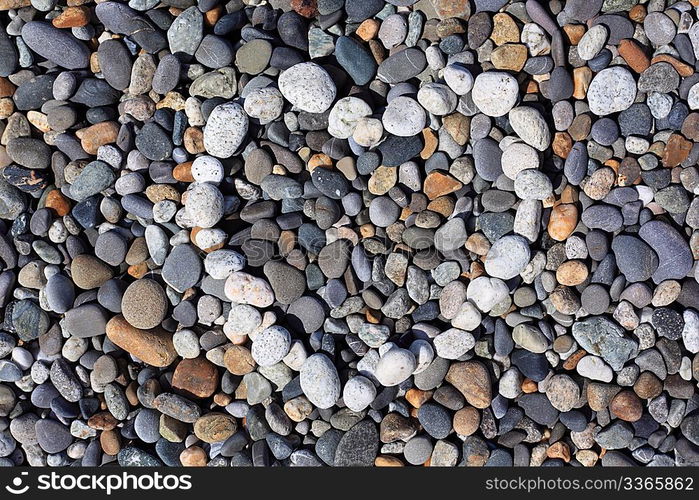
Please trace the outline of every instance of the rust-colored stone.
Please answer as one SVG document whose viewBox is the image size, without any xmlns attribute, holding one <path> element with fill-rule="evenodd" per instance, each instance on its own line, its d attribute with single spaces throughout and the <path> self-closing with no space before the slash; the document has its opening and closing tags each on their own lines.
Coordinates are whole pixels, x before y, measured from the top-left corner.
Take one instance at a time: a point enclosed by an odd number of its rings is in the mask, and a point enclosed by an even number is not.
<svg viewBox="0 0 699 500">
<path fill-rule="evenodd" d="M 477 361 L 466 361 L 452 364 L 447 373 L 445 380 L 451 384 L 463 394 L 469 404 L 480 409 L 486 408 L 490 405 L 492 398 L 492 389 L 490 375 L 485 365 Z"/>
<path fill-rule="evenodd" d="M 113 121 L 101 122 L 86 128 L 77 131 L 76 136 L 81 140 L 81 145 L 86 152 L 91 155 L 96 155 L 99 147 L 103 145 L 110 144 L 116 142 L 120 127 L 118 123 Z"/>
<path fill-rule="evenodd" d="M 218 372 L 216 366 L 205 358 L 200 357 L 192 359 L 184 359 L 177 365 L 172 378 L 172 387 L 183 391 L 189 395 L 201 398 L 209 397 L 215 392 L 218 385 Z"/>
<path fill-rule="evenodd" d="M 113 429 L 103 431 L 100 435 L 100 444 L 103 450 L 107 455 L 114 456 L 118 454 L 121 449 L 121 441 L 119 432 Z"/>
<path fill-rule="evenodd" d="M 577 45 L 582 37 L 586 31 L 586 27 L 581 24 L 567 24 L 562 27 L 564 32 L 568 40 L 571 45 Z"/>
<path fill-rule="evenodd" d="M 689 141 L 679 134 L 672 134 L 668 140 L 663 153 L 662 160 L 663 166 L 668 167 L 675 167 L 680 165 L 688 157 L 693 145 L 692 141 Z"/>
<path fill-rule="evenodd" d="M 318 13 L 317 8 L 317 0 L 291 0 L 290 5 L 291 8 L 300 15 L 307 18 L 311 18 L 315 17 Z"/>
<path fill-rule="evenodd" d="M 379 455 L 375 460 L 374 465 L 377 467 L 403 467 L 404 465 L 402 461 L 396 457 L 384 455 Z"/>
<path fill-rule="evenodd" d="M 568 445 L 565 442 L 559 441 L 552 444 L 547 450 L 547 456 L 550 458 L 556 458 L 561 459 L 566 463 L 570 462 L 571 458 L 570 449 Z"/>
<path fill-rule="evenodd" d="M 50 208 L 54 210 L 58 216 L 62 217 L 69 214 L 71 210 L 71 204 L 69 200 L 66 196 L 62 194 L 60 190 L 54 189 L 48 193 L 45 199 L 45 207 Z"/>
<path fill-rule="evenodd" d="M 204 24 L 208 27 L 213 27 L 216 23 L 222 16 L 224 11 L 223 6 L 219 5 L 211 9 L 204 13 Z"/>
<path fill-rule="evenodd" d="M 91 428 L 97 430 L 103 430 L 101 431 L 110 430 L 116 428 L 119 422 L 112 414 L 107 411 L 102 411 L 91 416 L 87 421 L 87 425 Z"/>
<path fill-rule="evenodd" d="M 181 182 L 185 182 L 190 183 L 195 181 L 192 175 L 191 168 L 193 162 L 189 161 L 187 162 L 181 163 L 175 166 L 172 173 L 173 177 L 177 180 Z"/>
<path fill-rule="evenodd" d="M 0 98 L 11 97 L 13 96 L 16 88 L 7 78 L 0 77 Z"/>
<path fill-rule="evenodd" d="M 226 367 L 232 374 L 241 376 L 251 372 L 255 369 L 256 364 L 251 354 L 249 349 L 241 345 L 233 345 L 227 349 L 224 355 L 224 363 Z"/>
<path fill-rule="evenodd" d="M 570 371 L 575 370 L 579 361 L 587 355 L 587 352 L 581 349 L 580 349 L 567 358 L 562 365 L 564 369 Z"/>
<path fill-rule="evenodd" d="M 480 423 L 480 414 L 476 408 L 467 405 L 466 407 L 462 408 L 455 413 L 453 419 L 453 426 L 454 430 L 458 435 L 467 436 L 471 435 L 478 430 Z"/>
<path fill-rule="evenodd" d="M 623 390 L 615 395 L 610 404 L 610 410 L 620 419 L 630 422 L 635 422 L 640 419 L 643 413 L 643 406 L 638 396 L 632 390 Z"/>
<path fill-rule="evenodd" d="M 691 76 L 695 73 L 693 67 L 675 58 L 668 54 L 662 54 L 657 56 L 656 56 L 651 60 L 651 64 L 654 64 L 658 62 L 666 62 L 672 65 L 681 77 L 686 77 Z"/>
<path fill-rule="evenodd" d="M 458 191 L 463 185 L 462 183 L 449 175 L 433 169 L 427 176 L 424 181 L 423 190 L 430 200 Z"/>
<path fill-rule="evenodd" d="M 642 48 L 633 39 L 622 39 L 618 47 L 619 53 L 633 71 L 637 73 L 641 73 L 650 66 L 650 60 Z"/>
<path fill-rule="evenodd" d="M 81 27 L 86 25 L 89 23 L 90 13 L 90 8 L 83 6 L 78 6 L 74 7 L 68 7 L 64 10 L 56 17 L 52 21 L 53 26 L 57 28 L 68 28 Z"/>
<path fill-rule="evenodd" d="M 435 151 L 438 145 L 438 138 L 436 132 L 428 128 L 422 130 L 424 146 L 420 153 L 420 157 L 424 160 L 430 158 Z"/>
<path fill-rule="evenodd" d="M 549 221 L 548 228 L 548 232 L 552 239 L 559 241 L 564 241 L 571 235 L 578 223 L 578 210 L 576 206 L 572 204 L 563 204 L 553 207 Z"/>
<path fill-rule="evenodd" d="M 172 334 L 159 327 L 148 330 L 137 329 L 129 324 L 122 315 L 116 315 L 107 323 L 106 330 L 107 336 L 114 344 L 140 359 L 145 363 L 158 367 L 169 366 L 178 357 L 172 341 Z"/>
<path fill-rule="evenodd" d="M 365 41 L 374 39 L 377 35 L 380 27 L 380 23 L 375 19 L 367 19 L 360 24 L 355 33 L 358 37 Z"/>
<path fill-rule="evenodd" d="M 558 156 L 565 159 L 571 151 L 573 145 L 573 141 L 570 135 L 566 132 L 556 132 L 552 144 L 552 148 L 554 153 Z"/>
<path fill-rule="evenodd" d="M 419 408 L 425 403 L 431 399 L 433 392 L 431 391 L 425 391 L 414 388 L 410 388 L 406 393 L 405 397 L 408 402 L 415 408 Z"/>
<path fill-rule="evenodd" d="M 644 21 L 646 14 L 646 9 L 645 5 L 639 4 L 634 6 L 630 9 L 628 14 L 630 19 L 638 23 L 642 23 Z M 692 0 L 689 1 L 692 3 Z"/>
</svg>

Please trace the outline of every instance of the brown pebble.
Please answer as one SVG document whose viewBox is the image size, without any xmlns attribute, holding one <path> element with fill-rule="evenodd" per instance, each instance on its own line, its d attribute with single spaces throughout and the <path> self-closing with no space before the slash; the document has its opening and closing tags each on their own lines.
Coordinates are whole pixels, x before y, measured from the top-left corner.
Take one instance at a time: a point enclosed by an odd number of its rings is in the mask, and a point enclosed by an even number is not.
<svg viewBox="0 0 699 500">
<path fill-rule="evenodd" d="M 291 0 L 289 4 L 292 9 L 297 13 L 302 16 L 307 18 L 311 18 L 315 17 L 318 13 L 317 8 L 317 0 Z"/>
<path fill-rule="evenodd" d="M 571 461 L 570 449 L 568 445 L 562 441 L 558 441 L 550 446 L 547 450 L 547 456 L 550 458 L 557 458 L 562 460 L 567 463 Z"/>
<path fill-rule="evenodd" d="M 562 365 L 564 369 L 570 371 L 575 370 L 579 361 L 588 354 L 583 350 L 578 350 L 566 359 Z"/>
<path fill-rule="evenodd" d="M 491 61 L 494 67 L 498 69 L 513 71 L 521 71 L 527 60 L 528 50 L 526 46 L 522 44 L 508 43 L 494 49 L 491 54 Z"/>
<path fill-rule="evenodd" d="M 13 97 L 16 87 L 6 78 L 0 76 L 0 98 Z"/>
<path fill-rule="evenodd" d="M 476 408 L 469 406 L 462 408 L 455 413 L 453 419 L 453 426 L 454 430 L 458 435 L 467 436 L 471 435 L 478 430 L 480 423 L 480 414 Z"/>
<path fill-rule="evenodd" d="M 420 157 L 424 160 L 430 158 L 437 148 L 439 142 L 438 140 L 437 133 L 429 128 L 422 129 L 422 131 L 424 146 L 420 153 Z"/>
<path fill-rule="evenodd" d="M 383 455 L 376 457 L 374 464 L 377 467 L 403 467 L 404 463 L 396 457 Z"/>
<path fill-rule="evenodd" d="M 58 16 L 52 19 L 53 26 L 57 28 L 72 28 L 85 26 L 89 23 L 90 15 L 90 11 L 89 7 L 79 6 L 77 7 L 68 7 L 61 12 Z"/>
<path fill-rule="evenodd" d="M 566 159 L 571 150 L 573 145 L 573 141 L 570 135 L 566 132 L 556 132 L 552 144 L 552 148 L 554 153 L 562 158 Z"/>
<path fill-rule="evenodd" d="M 657 376 L 650 372 L 644 372 L 640 374 L 633 387 L 634 392 L 642 399 L 651 399 L 658 396 L 662 392 L 663 388 L 662 382 L 658 378 Z"/>
<path fill-rule="evenodd" d="M 685 160 L 686 160 L 693 147 L 693 143 L 689 141 L 679 134 L 672 134 L 668 140 L 663 153 L 662 160 L 663 166 L 668 167 L 675 167 L 681 164 Z"/>
<path fill-rule="evenodd" d="M 647 69 L 650 65 L 650 60 L 641 47 L 633 39 L 623 39 L 619 44 L 618 49 L 619 53 L 633 71 L 637 73 L 641 73 Z"/>
<path fill-rule="evenodd" d="M 249 349 L 241 345 L 233 345 L 228 348 L 225 353 L 223 359 L 225 366 L 232 374 L 241 376 L 251 372 L 255 369 L 256 365 Z"/>
<path fill-rule="evenodd" d="M 45 204 L 46 208 L 50 208 L 54 210 L 58 216 L 62 217 L 69 214 L 71 210 L 71 204 L 67 197 L 61 193 L 61 191 L 57 189 L 52 189 L 47 195 L 45 199 Z"/>
<path fill-rule="evenodd" d="M 211 396 L 217 389 L 219 377 L 217 369 L 215 365 L 202 356 L 194 359 L 183 359 L 177 366 L 174 371 L 171 384 L 173 388 L 183 391 L 188 395 L 200 398 L 205 398 Z"/>
<path fill-rule="evenodd" d="M 425 179 L 423 187 L 423 192 L 427 195 L 430 200 L 458 191 L 463 185 L 462 183 L 449 175 L 436 170 L 434 170 L 429 173 Z"/>
<path fill-rule="evenodd" d="M 401 440 L 405 441 L 414 435 L 417 430 L 416 426 L 407 418 L 397 413 L 389 413 L 382 420 L 379 427 L 379 435 L 381 443 L 389 443 Z"/>
<path fill-rule="evenodd" d="M 631 422 L 635 422 L 639 420 L 643 413 L 643 407 L 640 399 L 632 390 L 622 390 L 613 398 L 610 404 L 610 410 L 619 418 L 625 421 Z"/>
<path fill-rule="evenodd" d="M 93 429 L 105 431 L 110 430 L 116 428 L 119 423 L 117 419 L 113 415 L 107 411 L 103 411 L 95 414 L 90 417 L 87 421 L 87 426 Z"/>
<path fill-rule="evenodd" d="M 203 467 L 207 465 L 207 460 L 208 460 L 206 451 L 202 448 L 198 446 L 190 446 L 181 452 L 179 457 L 181 464 L 185 467 Z"/>
<path fill-rule="evenodd" d="M 553 207 L 547 229 L 551 238 L 557 241 L 564 241 L 573 233 L 578 223 L 578 210 L 576 206 L 572 204 L 563 204 Z"/>
<path fill-rule="evenodd" d="M 477 408 L 482 409 L 490 405 L 492 398 L 492 391 L 490 375 L 484 364 L 477 361 L 467 361 L 461 362 L 453 363 L 448 370 L 445 380 L 450 383 L 462 393 L 466 399 L 468 403 Z"/>
<path fill-rule="evenodd" d="M 87 290 L 95 289 L 101 286 L 106 282 L 113 277 L 112 269 L 95 256 L 87 254 L 80 254 L 74 258 L 71 264 L 71 276 L 75 284 L 80 288 Z"/>
<path fill-rule="evenodd" d="M 119 432 L 114 429 L 103 431 L 100 435 L 100 444 L 103 450 L 107 455 L 114 456 L 118 454 L 121 449 L 121 441 Z"/>
<path fill-rule="evenodd" d="M 106 330 L 107 337 L 115 344 L 146 363 L 158 367 L 169 366 L 177 357 L 177 353 L 174 348 L 172 340 L 172 334 L 159 327 L 148 330 L 137 329 L 129 324 L 122 315 L 116 315 L 107 323 Z"/>
<path fill-rule="evenodd" d="M 196 154 L 205 152 L 203 137 L 203 132 L 200 128 L 196 127 L 188 127 L 185 131 L 183 138 L 183 144 L 187 152 L 191 154 Z"/>
<path fill-rule="evenodd" d="M 193 426 L 195 435 L 201 440 L 208 443 L 223 442 L 236 432 L 237 428 L 237 424 L 235 418 L 228 414 L 216 412 L 212 412 L 199 417 Z"/>
<path fill-rule="evenodd" d="M 195 182 L 191 172 L 191 169 L 193 162 L 190 161 L 176 165 L 172 173 L 173 177 L 177 180 L 181 182 L 189 182 L 187 183 Z"/>
<path fill-rule="evenodd" d="M 410 388 L 406 393 L 405 397 L 408 402 L 415 408 L 419 408 L 425 403 L 431 399 L 433 392 L 431 391 L 425 391 L 414 388 Z"/>
<path fill-rule="evenodd" d="M 355 33 L 358 37 L 365 41 L 367 41 L 376 38 L 380 27 L 380 23 L 375 19 L 365 19 L 358 27 Z"/>
<path fill-rule="evenodd" d="M 120 127 L 117 122 L 109 121 L 101 122 L 86 128 L 77 131 L 76 136 L 81 140 L 81 145 L 86 152 L 91 155 L 96 155 L 100 146 L 116 142 Z"/>
<path fill-rule="evenodd" d="M 576 260 L 570 260 L 572 261 L 567 261 L 561 264 L 556 271 L 556 279 L 560 284 L 568 286 L 575 286 L 584 282 L 588 275 L 588 269 L 584 262 Z"/>
</svg>

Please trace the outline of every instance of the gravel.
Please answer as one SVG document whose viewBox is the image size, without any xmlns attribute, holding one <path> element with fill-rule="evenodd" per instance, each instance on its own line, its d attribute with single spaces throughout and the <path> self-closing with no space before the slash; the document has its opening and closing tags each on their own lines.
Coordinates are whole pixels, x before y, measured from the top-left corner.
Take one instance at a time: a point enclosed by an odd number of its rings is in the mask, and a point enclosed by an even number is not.
<svg viewBox="0 0 699 500">
<path fill-rule="evenodd" d="M 693 465 L 699 464 L 697 406 L 699 335 L 699 232 L 699 78 L 696 71 L 699 29 L 693 2 L 448 0 L 217 2 L 87 2 L 0 0 L 0 465 L 337 466 L 538 466 Z"/>
</svg>

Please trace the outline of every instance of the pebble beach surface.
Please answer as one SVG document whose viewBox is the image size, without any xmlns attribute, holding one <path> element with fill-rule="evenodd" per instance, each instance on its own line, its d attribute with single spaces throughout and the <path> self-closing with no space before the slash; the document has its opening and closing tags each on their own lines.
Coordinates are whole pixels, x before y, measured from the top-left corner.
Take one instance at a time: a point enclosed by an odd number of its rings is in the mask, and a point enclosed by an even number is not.
<svg viewBox="0 0 699 500">
<path fill-rule="evenodd" d="M 223 0 L 0 0 L 0 465 L 245 466 L 699 466 L 699 0 Z"/>
</svg>

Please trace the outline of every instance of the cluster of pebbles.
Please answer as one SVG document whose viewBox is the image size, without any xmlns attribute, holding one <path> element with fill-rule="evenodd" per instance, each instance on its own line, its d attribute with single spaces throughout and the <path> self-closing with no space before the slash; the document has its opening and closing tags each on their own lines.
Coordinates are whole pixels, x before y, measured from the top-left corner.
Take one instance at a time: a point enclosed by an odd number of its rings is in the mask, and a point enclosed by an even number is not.
<svg viewBox="0 0 699 500">
<path fill-rule="evenodd" d="M 429 466 L 699 465 L 699 113 L 699 0 L 418 0 L 103 0 L 0 0 L 0 465 L 142 465 Z"/>
</svg>

